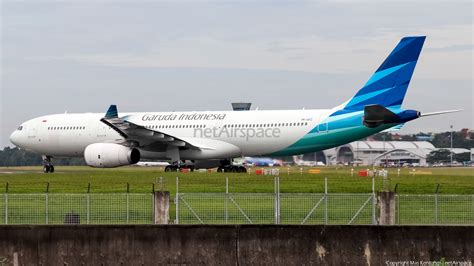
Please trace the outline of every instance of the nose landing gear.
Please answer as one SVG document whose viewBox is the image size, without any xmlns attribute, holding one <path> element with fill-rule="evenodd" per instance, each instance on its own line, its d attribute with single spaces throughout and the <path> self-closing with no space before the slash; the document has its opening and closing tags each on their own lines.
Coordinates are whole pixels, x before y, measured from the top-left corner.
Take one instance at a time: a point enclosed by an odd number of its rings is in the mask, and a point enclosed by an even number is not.
<svg viewBox="0 0 474 266">
<path fill-rule="evenodd" d="M 44 155 L 42 156 L 43 160 L 43 172 L 46 173 L 53 173 L 54 171 L 55 170 L 51 160 L 51 156 Z"/>
</svg>

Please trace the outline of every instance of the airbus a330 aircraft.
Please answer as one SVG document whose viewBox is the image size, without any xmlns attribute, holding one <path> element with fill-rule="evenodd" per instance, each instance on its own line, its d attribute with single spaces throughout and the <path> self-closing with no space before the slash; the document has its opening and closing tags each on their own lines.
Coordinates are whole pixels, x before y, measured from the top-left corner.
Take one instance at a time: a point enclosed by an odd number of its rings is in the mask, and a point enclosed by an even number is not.
<svg viewBox="0 0 474 266">
<path fill-rule="evenodd" d="M 11 142 L 21 148 L 30 150 L 43 155 L 44 165 L 43 172 L 54 172 L 51 157 L 76 157 L 83 156 L 88 166 L 106 168 L 123 166 L 137 163 L 142 159 L 162 159 L 172 162 L 165 171 L 175 171 L 182 167 L 205 168 L 219 167 L 219 171 L 244 172 L 246 168 L 232 165 L 232 158 L 243 156 L 272 156 L 293 155 L 323 150 L 354 141 L 393 127 L 399 127 L 405 123 L 423 116 L 452 112 L 448 111 L 424 114 L 414 110 L 401 109 L 401 106 L 425 39 L 421 37 L 404 37 L 369 80 L 351 99 L 332 109 L 256 111 L 155 112 L 119 113 L 115 105 L 111 105 L 106 113 L 58 114 L 39 117 L 23 123 L 10 136 Z"/>
</svg>

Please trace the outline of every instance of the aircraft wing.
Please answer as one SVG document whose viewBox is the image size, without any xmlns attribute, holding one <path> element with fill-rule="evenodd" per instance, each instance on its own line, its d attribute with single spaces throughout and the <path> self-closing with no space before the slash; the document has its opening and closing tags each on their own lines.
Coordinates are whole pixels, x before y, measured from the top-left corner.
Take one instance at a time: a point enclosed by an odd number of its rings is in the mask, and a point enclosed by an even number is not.
<svg viewBox="0 0 474 266">
<path fill-rule="evenodd" d="M 161 150 L 169 145 L 188 148 L 191 149 L 209 149 L 209 147 L 203 146 L 198 143 L 193 143 L 189 140 L 186 141 L 180 138 L 155 130 L 153 130 L 126 120 L 125 118 L 119 117 L 116 105 L 111 105 L 106 114 L 100 121 L 108 125 L 126 139 L 124 145 L 131 146 L 135 146 L 152 150 Z"/>
</svg>

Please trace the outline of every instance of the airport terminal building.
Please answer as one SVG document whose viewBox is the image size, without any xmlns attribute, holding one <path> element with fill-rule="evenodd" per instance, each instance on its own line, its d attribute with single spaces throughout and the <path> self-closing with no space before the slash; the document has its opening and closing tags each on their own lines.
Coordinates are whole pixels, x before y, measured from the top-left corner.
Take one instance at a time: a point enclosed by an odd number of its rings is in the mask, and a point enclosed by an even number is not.
<svg viewBox="0 0 474 266">
<path fill-rule="evenodd" d="M 331 158 L 333 163 L 349 163 L 353 161 L 363 165 L 379 165 L 384 163 L 401 165 L 405 163 L 412 164 L 416 164 L 423 166 L 427 164 L 426 159 L 428 154 L 432 151 L 436 149 L 430 142 L 422 141 L 357 141 L 336 148 L 336 155 Z"/>
<path fill-rule="evenodd" d="M 396 165 L 411 164 L 415 164 L 421 166 L 427 166 L 427 157 L 430 152 L 437 149 L 434 145 L 426 141 L 356 141 L 335 148 L 313 153 L 308 153 L 303 156 L 303 160 L 308 161 L 320 161 L 327 165 L 348 164 L 355 163 L 361 165 L 371 165 L 392 164 Z M 453 154 L 469 152 L 467 149 L 453 148 Z"/>
</svg>

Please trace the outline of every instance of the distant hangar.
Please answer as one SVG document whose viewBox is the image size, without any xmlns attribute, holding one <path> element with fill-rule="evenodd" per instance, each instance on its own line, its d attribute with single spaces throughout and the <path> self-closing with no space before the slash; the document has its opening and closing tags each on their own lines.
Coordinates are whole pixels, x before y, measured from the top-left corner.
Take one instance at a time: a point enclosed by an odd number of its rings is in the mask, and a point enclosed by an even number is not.
<svg viewBox="0 0 474 266">
<path fill-rule="evenodd" d="M 362 165 L 379 165 L 386 162 L 389 164 L 415 164 L 426 167 L 427 163 L 426 159 L 429 153 L 437 149 L 431 142 L 422 141 L 356 141 L 351 143 L 327 150 L 314 153 L 310 153 L 303 155 L 303 160 L 308 161 L 320 161 L 327 165 L 346 164 L 356 163 Z M 468 149 L 454 148 L 453 153 L 459 153 L 470 152 Z"/>
</svg>

